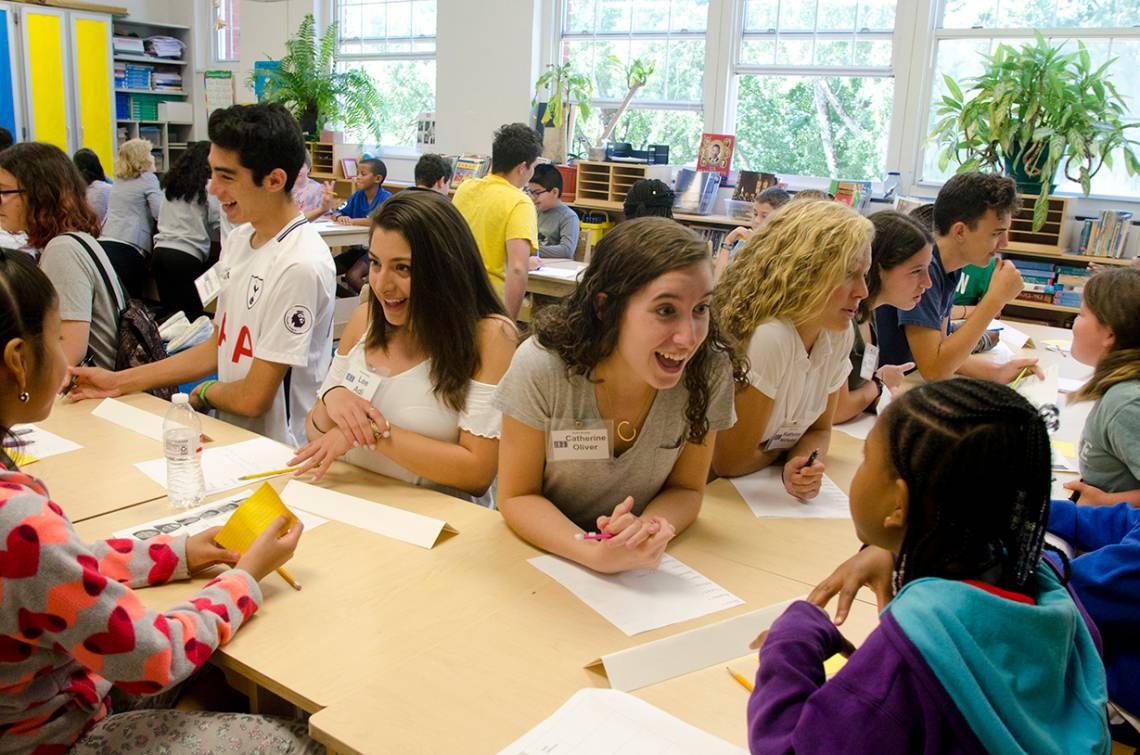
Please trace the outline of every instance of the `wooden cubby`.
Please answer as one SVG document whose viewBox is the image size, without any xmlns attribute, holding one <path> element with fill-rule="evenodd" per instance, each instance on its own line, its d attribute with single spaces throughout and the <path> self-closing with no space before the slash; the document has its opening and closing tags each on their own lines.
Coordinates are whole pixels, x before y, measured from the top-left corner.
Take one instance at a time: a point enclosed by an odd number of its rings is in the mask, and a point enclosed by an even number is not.
<svg viewBox="0 0 1140 755">
<path fill-rule="evenodd" d="M 576 164 L 578 172 L 575 206 L 594 209 L 613 210 L 620 210 L 631 186 L 639 180 L 647 178 L 657 178 L 671 184 L 671 168 L 667 165 L 650 165 L 630 163 L 580 161 Z"/>
</svg>

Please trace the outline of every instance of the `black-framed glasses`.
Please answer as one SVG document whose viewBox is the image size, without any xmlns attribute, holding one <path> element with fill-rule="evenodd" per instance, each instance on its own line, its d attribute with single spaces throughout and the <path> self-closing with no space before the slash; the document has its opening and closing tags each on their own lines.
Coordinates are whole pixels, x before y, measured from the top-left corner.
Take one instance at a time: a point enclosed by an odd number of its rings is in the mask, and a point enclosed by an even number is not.
<svg viewBox="0 0 1140 755">
<path fill-rule="evenodd" d="M 529 187 L 522 189 L 527 195 L 533 198 L 536 198 L 540 196 L 551 191 L 551 189 L 545 189 L 538 191 L 533 190 Z"/>
<path fill-rule="evenodd" d="M 22 188 L 15 189 L 0 189 L 0 201 L 2 201 L 6 196 L 14 194 L 20 194 L 25 193 L 26 190 Z"/>
</svg>

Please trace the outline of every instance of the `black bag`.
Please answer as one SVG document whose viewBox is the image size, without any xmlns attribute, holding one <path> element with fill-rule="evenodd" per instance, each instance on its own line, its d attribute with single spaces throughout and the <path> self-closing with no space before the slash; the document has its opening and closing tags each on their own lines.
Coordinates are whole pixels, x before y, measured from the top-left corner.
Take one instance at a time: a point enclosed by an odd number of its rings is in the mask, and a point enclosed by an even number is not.
<svg viewBox="0 0 1140 755">
<path fill-rule="evenodd" d="M 168 356 L 153 312 L 140 300 L 129 298 L 124 306 L 104 266 L 95 251 L 76 233 L 67 233 L 84 247 L 102 278 L 112 300 L 119 309 L 116 356 L 114 369 L 118 371 L 158 361 Z M 158 387 L 148 392 L 162 399 L 169 400 L 175 391 L 175 387 Z"/>
</svg>

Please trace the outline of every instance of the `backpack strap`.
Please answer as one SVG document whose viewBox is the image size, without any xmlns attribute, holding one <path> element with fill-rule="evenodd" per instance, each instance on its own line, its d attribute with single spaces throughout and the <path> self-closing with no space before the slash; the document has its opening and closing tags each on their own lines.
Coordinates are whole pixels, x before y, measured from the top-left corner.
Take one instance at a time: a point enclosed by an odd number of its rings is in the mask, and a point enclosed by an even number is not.
<svg viewBox="0 0 1140 755">
<path fill-rule="evenodd" d="M 85 240 L 77 233 L 67 232 L 66 235 L 74 239 L 86 250 L 97 270 L 98 270 L 106 288 L 113 302 L 118 308 L 118 312 L 120 315 L 126 310 L 127 305 L 119 299 L 118 293 L 113 284 L 105 268 L 97 254 Z"/>
</svg>

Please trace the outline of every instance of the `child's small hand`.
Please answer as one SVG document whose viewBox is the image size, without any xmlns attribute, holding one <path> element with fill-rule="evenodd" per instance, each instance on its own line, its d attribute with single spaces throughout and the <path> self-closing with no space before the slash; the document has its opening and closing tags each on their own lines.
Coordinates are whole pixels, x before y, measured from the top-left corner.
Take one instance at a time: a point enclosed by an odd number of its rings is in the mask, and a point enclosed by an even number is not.
<svg viewBox="0 0 1140 755">
<path fill-rule="evenodd" d="M 344 215 L 340 215 L 335 218 L 335 222 L 342 225 L 353 225 L 353 219 Z"/>
<path fill-rule="evenodd" d="M 833 623 L 840 625 L 844 622 L 857 593 L 864 586 L 871 588 L 875 595 L 879 610 L 883 610 L 893 597 L 892 579 L 894 568 L 894 556 L 888 551 L 874 545 L 861 550 L 842 564 L 830 575 L 816 586 L 807 597 L 807 601 L 824 611 L 831 598 L 839 594 Z"/>
<path fill-rule="evenodd" d="M 536 270 L 542 267 L 542 262 L 540 257 L 533 255 L 528 258 L 528 270 Z"/>
<path fill-rule="evenodd" d="M 1063 488 L 1080 493 L 1078 505 L 1089 506 L 1110 506 L 1122 501 L 1121 497 L 1104 491 L 1081 480 L 1075 480 L 1064 483 Z"/>
<path fill-rule="evenodd" d="M 191 536 L 187 539 L 186 550 L 187 568 L 191 575 L 216 564 L 234 565 L 242 555 L 237 552 L 228 550 L 216 543 L 214 539 L 222 527 L 214 527 Z"/>
<path fill-rule="evenodd" d="M 785 488 L 790 495 L 802 500 L 809 500 L 817 496 L 821 488 L 825 466 L 818 458 L 811 466 L 807 466 L 808 456 L 797 456 L 788 460 L 784 466 L 783 473 L 783 480 Z"/>
</svg>

